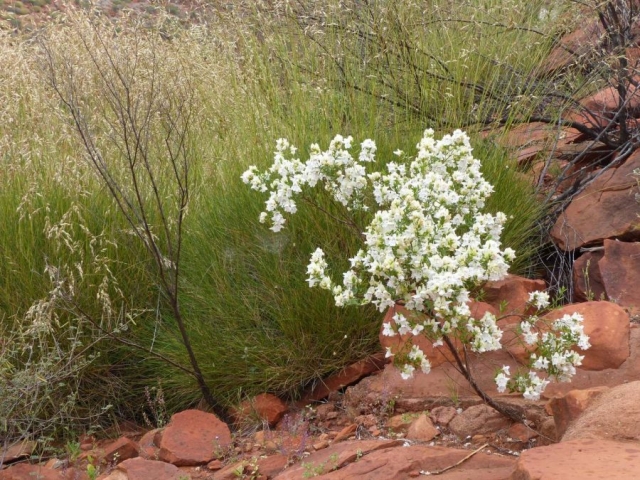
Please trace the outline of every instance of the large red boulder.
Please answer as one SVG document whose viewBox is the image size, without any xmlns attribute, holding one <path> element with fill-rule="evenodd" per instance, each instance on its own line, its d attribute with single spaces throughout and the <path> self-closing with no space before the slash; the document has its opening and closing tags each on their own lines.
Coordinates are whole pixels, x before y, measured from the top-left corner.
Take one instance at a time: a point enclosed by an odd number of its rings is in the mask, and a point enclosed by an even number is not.
<svg viewBox="0 0 640 480">
<path fill-rule="evenodd" d="M 605 239 L 611 239 L 640 240 L 640 234 L 638 213 L 639 208 L 634 196 L 639 192 L 636 179 L 633 175 L 633 171 L 640 167 L 640 149 L 632 155 L 619 167 L 605 172 L 595 180 L 571 202 L 564 212 L 560 215 L 550 233 L 555 244 L 565 251 L 572 251 L 586 246 L 601 245 Z"/>
<path fill-rule="evenodd" d="M 591 346 L 587 351 L 577 350 L 584 358 L 580 368 L 584 370 L 602 370 L 619 367 L 629 356 L 630 352 L 629 345 L 630 323 L 629 316 L 624 309 L 613 303 L 605 301 L 593 301 L 568 305 L 552 311 L 540 318 L 550 323 L 568 314 L 578 313 L 583 316 L 584 333 L 589 336 Z"/>
<path fill-rule="evenodd" d="M 561 39 L 558 46 L 553 49 L 542 64 L 541 69 L 542 73 L 552 73 L 564 69 L 585 56 L 593 52 L 601 40 L 605 33 L 603 27 L 598 19 L 588 19 L 582 28 L 577 29 L 566 35 Z"/>
<path fill-rule="evenodd" d="M 634 442 L 636 446 L 640 447 L 640 401 L 640 381 L 635 381 L 626 384 L 620 385 L 602 393 L 593 401 L 579 418 L 572 423 L 562 438 L 562 442 L 571 440 L 582 439 L 594 440 L 601 439 Z"/>
<path fill-rule="evenodd" d="M 603 393 L 610 389 L 604 386 L 581 390 L 572 390 L 564 395 L 550 400 L 547 406 L 553 415 L 556 428 L 556 432 L 557 438 L 562 437 L 565 433 L 570 424 L 580 417 L 585 410 Z"/>
<path fill-rule="evenodd" d="M 555 479 L 598 480 L 602 479 L 635 480 L 640 470 L 640 446 L 627 444 L 603 439 L 580 439 L 547 446 L 534 448 L 524 451 L 517 462 L 515 472 L 508 478 L 512 480 Z"/>
<path fill-rule="evenodd" d="M 521 321 L 521 315 L 535 313 L 536 310 L 527 305 L 530 293 L 537 291 L 543 291 L 547 288 L 544 280 L 536 280 L 509 274 L 503 280 L 488 282 L 483 287 L 484 294 L 483 301 L 492 306 L 496 311 L 500 313 L 500 325 L 515 323 Z"/>
<path fill-rule="evenodd" d="M 640 308 L 640 242 L 624 242 L 604 240 L 604 255 L 598 263 L 598 268 L 607 297 L 618 305 L 636 310 Z"/>
<path fill-rule="evenodd" d="M 573 266 L 573 302 L 580 302 L 596 300 L 607 300 L 606 293 L 599 267 L 599 262 L 604 255 L 604 250 L 597 250 L 599 251 L 587 252 L 575 260 Z"/>
</svg>

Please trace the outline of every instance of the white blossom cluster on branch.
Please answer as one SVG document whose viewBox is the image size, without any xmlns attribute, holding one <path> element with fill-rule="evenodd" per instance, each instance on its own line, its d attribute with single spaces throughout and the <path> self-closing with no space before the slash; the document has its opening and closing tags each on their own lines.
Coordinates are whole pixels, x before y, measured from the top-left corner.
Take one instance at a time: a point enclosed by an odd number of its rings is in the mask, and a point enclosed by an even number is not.
<svg viewBox="0 0 640 480">
<path fill-rule="evenodd" d="M 386 164 L 386 172 L 381 172 L 376 162 L 376 146 L 373 140 L 362 141 L 357 157 L 351 154 L 353 138 L 336 135 L 325 152 L 317 144 L 311 145 L 309 158 L 304 162 L 295 157 L 298 150 L 283 138 L 277 141 L 273 165 L 262 173 L 253 165 L 241 177 L 254 190 L 270 194 L 259 221 L 270 223 L 272 231 L 279 232 L 286 222 L 285 215 L 297 212 L 296 197 L 303 194 L 309 200 L 315 187 L 322 186 L 347 213 L 359 210 L 369 210 L 373 216 L 371 222 L 359 231 L 363 239 L 362 248 L 350 259 L 351 267 L 338 283 L 330 277 L 324 252 L 320 247 L 313 253 L 307 270 L 309 286 L 330 290 L 338 306 L 372 304 L 382 311 L 399 304 L 411 312 L 408 316 L 395 314 L 393 323 L 383 324 L 383 335 L 424 335 L 437 345 L 441 344 L 444 336 L 456 338 L 478 353 L 500 349 L 502 333 L 493 314 L 487 313 L 480 319 L 473 318 L 468 305 L 471 289 L 488 281 L 504 278 L 516 253 L 509 248 L 501 248 L 500 237 L 507 216 L 484 212 L 485 202 L 494 189 L 482 176 L 480 161 L 473 156 L 468 136 L 459 130 L 436 141 L 433 130 L 426 130 L 417 147 L 417 154 L 411 158 L 396 150 L 397 160 Z M 538 345 L 531 367 L 562 380 L 570 379 L 582 358 L 570 349 L 576 343 L 582 348 L 589 347 L 581 328 L 581 317 L 575 316 L 555 323 L 551 331 L 538 336 L 532 329 L 535 319 L 523 322 L 521 329 L 526 343 Z M 536 398 L 549 381 L 536 375 L 510 377 L 506 366 L 495 378 L 501 392 L 508 388 L 524 392 L 528 398 Z M 418 347 L 414 346 L 400 358 L 402 376 L 408 379 L 417 368 L 428 374 L 431 367 L 428 359 Z M 547 307 L 549 300 L 547 293 L 536 293 L 529 301 L 539 310 Z"/>
</svg>

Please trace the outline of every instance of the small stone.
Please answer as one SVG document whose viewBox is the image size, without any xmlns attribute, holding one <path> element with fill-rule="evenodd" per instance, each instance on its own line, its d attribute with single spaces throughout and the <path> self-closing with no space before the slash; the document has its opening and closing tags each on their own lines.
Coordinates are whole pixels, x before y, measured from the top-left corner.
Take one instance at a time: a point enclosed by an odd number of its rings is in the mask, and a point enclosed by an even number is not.
<svg viewBox="0 0 640 480">
<path fill-rule="evenodd" d="M 324 403 L 316 406 L 316 413 L 319 420 L 324 420 L 329 419 L 328 416 L 330 413 L 335 414 L 332 418 L 337 418 L 337 412 L 335 412 L 335 405 L 332 403 Z"/>
<path fill-rule="evenodd" d="M 377 417 L 376 416 L 372 414 L 367 414 L 369 415 L 361 415 L 354 418 L 355 423 L 364 427 L 367 428 L 377 425 L 378 421 Z"/>
<path fill-rule="evenodd" d="M 29 457 L 35 448 L 36 443 L 31 441 L 21 441 L 13 444 L 6 449 L 0 447 L 0 457 L 4 463 L 9 463 L 20 458 Z"/>
<path fill-rule="evenodd" d="M 207 464 L 207 468 L 210 470 L 215 471 L 220 470 L 223 466 L 223 464 L 221 460 L 215 459 L 217 460 L 213 460 Z"/>
<path fill-rule="evenodd" d="M 287 456 L 280 454 L 265 457 L 258 460 L 258 471 L 261 476 L 258 480 L 269 479 L 274 478 L 279 473 L 287 466 L 289 460 Z"/>
<path fill-rule="evenodd" d="M 139 447 L 137 443 L 125 437 L 122 437 L 117 440 L 109 444 L 102 449 L 100 457 L 102 461 L 111 465 L 118 464 L 126 460 L 137 457 L 139 454 Z"/>
<path fill-rule="evenodd" d="M 475 435 L 492 433 L 508 427 L 511 422 L 505 417 L 487 405 L 482 404 L 470 407 L 454 418 L 449 424 L 449 429 L 461 439 L 465 439 Z"/>
<path fill-rule="evenodd" d="M 441 433 L 436 429 L 430 419 L 426 414 L 422 414 L 412 422 L 408 429 L 406 438 L 412 440 L 428 442 Z"/>
<path fill-rule="evenodd" d="M 162 435 L 158 436 L 158 433 L 161 432 L 161 429 L 153 429 L 144 434 L 141 438 L 138 443 L 139 443 L 140 447 L 158 446 L 156 439 L 160 439 Z"/>
<path fill-rule="evenodd" d="M 387 420 L 386 425 L 387 428 L 395 433 L 406 433 L 408 430 L 411 423 L 416 417 L 413 415 L 405 414 L 400 415 L 395 415 Z"/>
<path fill-rule="evenodd" d="M 351 424 L 344 428 L 338 433 L 334 439 L 334 443 L 340 442 L 341 441 L 347 439 L 356 432 L 357 428 L 357 424 Z"/>
<path fill-rule="evenodd" d="M 511 426 L 508 431 L 508 436 L 514 440 L 521 442 L 527 442 L 532 439 L 537 437 L 538 433 L 532 429 L 521 423 L 516 423 Z"/>
<path fill-rule="evenodd" d="M 321 440 L 312 444 L 313 449 L 317 451 L 328 447 L 329 446 L 329 442 L 326 440 Z"/>
<path fill-rule="evenodd" d="M 430 413 L 430 417 L 433 422 L 439 425 L 443 426 L 447 426 L 451 421 L 457 414 L 457 410 L 453 407 L 443 406 L 439 406 L 432 409 Z"/>
<path fill-rule="evenodd" d="M 288 410 L 287 405 L 280 399 L 274 395 L 265 393 L 256 396 L 251 400 L 242 402 L 239 408 L 233 412 L 233 416 L 238 424 L 249 420 L 253 417 L 257 417 L 266 422 L 270 427 L 274 427 L 284 416 Z"/>
<path fill-rule="evenodd" d="M 333 392 L 355 383 L 362 378 L 373 373 L 381 370 L 387 362 L 384 353 L 379 353 L 371 356 L 364 360 L 359 361 L 346 367 L 341 371 L 324 379 L 303 395 L 298 405 L 305 405 L 313 401 L 318 401 L 324 399 Z"/>
<path fill-rule="evenodd" d="M 265 434 L 267 433 L 263 430 L 260 430 L 255 433 L 253 437 L 255 443 L 261 444 L 264 443 L 265 439 Z"/>
<path fill-rule="evenodd" d="M 278 448 L 277 444 L 272 440 L 269 440 L 265 442 L 264 445 L 265 450 L 270 451 L 276 451 Z"/>
</svg>

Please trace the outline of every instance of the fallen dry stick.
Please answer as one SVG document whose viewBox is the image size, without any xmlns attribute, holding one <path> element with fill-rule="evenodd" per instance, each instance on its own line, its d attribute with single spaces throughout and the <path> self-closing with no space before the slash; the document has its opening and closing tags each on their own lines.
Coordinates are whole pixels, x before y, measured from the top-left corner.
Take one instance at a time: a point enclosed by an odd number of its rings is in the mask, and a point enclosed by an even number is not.
<svg viewBox="0 0 640 480">
<path fill-rule="evenodd" d="M 483 449 L 489 445 L 486 443 L 473 451 L 456 463 L 447 467 L 443 469 L 431 472 L 425 472 L 426 475 L 438 475 L 446 472 L 451 469 L 455 468 L 479 452 Z"/>
</svg>

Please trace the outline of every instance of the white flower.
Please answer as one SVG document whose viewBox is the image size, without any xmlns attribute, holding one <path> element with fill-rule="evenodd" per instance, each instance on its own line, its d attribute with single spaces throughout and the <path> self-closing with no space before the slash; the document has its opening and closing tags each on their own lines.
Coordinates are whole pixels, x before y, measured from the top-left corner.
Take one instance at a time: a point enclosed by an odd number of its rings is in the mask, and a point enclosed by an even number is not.
<svg viewBox="0 0 640 480">
<path fill-rule="evenodd" d="M 496 383 L 498 392 L 501 393 L 505 392 L 507 386 L 510 378 L 509 366 L 503 366 L 501 371 L 494 379 Z"/>
<path fill-rule="evenodd" d="M 532 324 L 525 320 L 520 323 L 520 328 L 522 332 L 523 338 L 527 345 L 533 345 L 537 342 L 538 338 L 538 332 L 532 332 L 531 327 L 532 329 Z"/>
<path fill-rule="evenodd" d="M 541 291 L 534 291 L 529 294 L 528 302 L 534 306 L 539 310 L 541 310 L 548 307 L 550 303 L 549 293 Z"/>
<path fill-rule="evenodd" d="M 385 322 L 384 324 L 383 322 L 383 328 L 382 335 L 392 337 L 397 335 L 397 334 L 389 322 Z"/>
<path fill-rule="evenodd" d="M 402 368 L 400 372 L 403 379 L 406 380 L 413 377 L 413 372 L 414 374 L 415 368 L 411 365 L 407 364 L 402 367 Z"/>
</svg>

